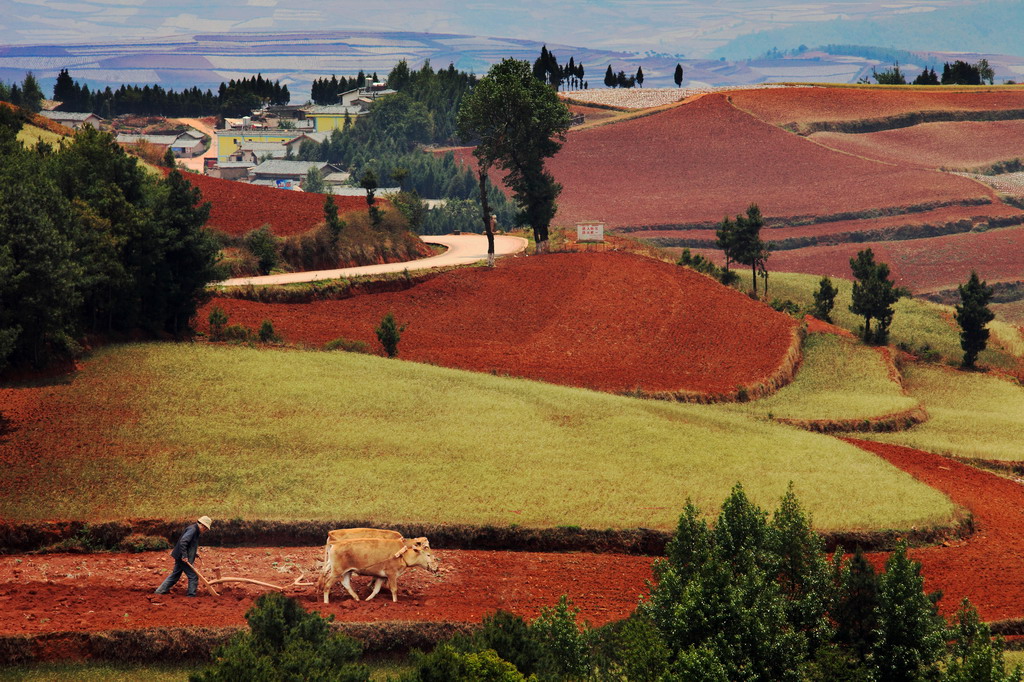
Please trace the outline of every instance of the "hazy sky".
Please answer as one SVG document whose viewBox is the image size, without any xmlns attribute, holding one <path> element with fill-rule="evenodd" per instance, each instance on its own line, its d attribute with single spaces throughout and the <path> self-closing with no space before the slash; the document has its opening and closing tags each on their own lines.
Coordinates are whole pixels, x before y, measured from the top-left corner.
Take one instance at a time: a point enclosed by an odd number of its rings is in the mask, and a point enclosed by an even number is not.
<svg viewBox="0 0 1024 682">
<path fill-rule="evenodd" d="M 386 2 L 263 0 L 0 0 L 0 44 L 67 44 L 89 42 L 118 42 L 203 33 L 346 30 L 447 32 L 529 39 L 608 49 L 681 53 L 689 57 L 703 56 L 729 40 L 754 31 L 838 18 L 879 19 L 892 15 L 969 4 L 970 0 L 747 0 L 723 2 L 695 0 L 482 0 L 463 2 L 440 0 L 391 0 Z"/>
</svg>

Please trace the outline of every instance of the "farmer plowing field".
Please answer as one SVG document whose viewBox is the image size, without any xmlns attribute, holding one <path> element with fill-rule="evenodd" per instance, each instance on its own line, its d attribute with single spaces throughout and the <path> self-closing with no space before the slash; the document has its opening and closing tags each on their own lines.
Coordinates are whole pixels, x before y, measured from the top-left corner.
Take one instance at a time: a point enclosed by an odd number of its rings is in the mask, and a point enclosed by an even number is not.
<svg viewBox="0 0 1024 682">
<path fill-rule="evenodd" d="M 186 526 L 170 555 L 174 560 L 174 566 L 171 573 L 155 591 L 156 594 L 167 594 L 180 578 L 183 572 L 187 575 L 188 584 L 186 596 L 195 597 L 199 579 L 199 575 L 193 565 L 197 557 L 198 545 L 201 534 L 210 529 L 212 522 L 210 516 L 202 515 L 196 522 Z"/>
</svg>

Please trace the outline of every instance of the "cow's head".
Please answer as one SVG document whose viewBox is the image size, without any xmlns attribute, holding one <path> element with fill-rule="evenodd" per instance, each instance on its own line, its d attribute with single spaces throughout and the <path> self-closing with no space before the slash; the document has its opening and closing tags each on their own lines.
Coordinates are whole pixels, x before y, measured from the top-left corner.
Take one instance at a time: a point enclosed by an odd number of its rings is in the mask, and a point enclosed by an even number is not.
<svg viewBox="0 0 1024 682">
<path fill-rule="evenodd" d="M 405 563 L 409 566 L 421 566 L 436 574 L 438 570 L 438 561 L 432 552 L 429 544 L 429 540 L 425 537 L 410 539 L 406 539 L 405 542 L 407 549 L 403 555 Z"/>
</svg>

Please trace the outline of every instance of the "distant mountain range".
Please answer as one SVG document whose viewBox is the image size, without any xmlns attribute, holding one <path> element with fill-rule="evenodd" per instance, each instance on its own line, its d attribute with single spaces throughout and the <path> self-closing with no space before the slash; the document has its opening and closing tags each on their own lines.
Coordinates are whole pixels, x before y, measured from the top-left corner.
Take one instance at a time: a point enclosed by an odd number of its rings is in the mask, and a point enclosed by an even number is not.
<svg viewBox="0 0 1024 682">
<path fill-rule="evenodd" d="M 294 102 L 306 101 L 312 80 L 333 74 L 352 76 L 360 70 L 384 78 L 399 60 L 406 59 L 416 69 L 428 59 L 436 70 L 452 64 L 458 69 L 484 74 L 490 65 L 508 56 L 533 61 L 539 54 L 543 43 L 535 41 L 456 34 L 334 31 L 330 32 L 199 34 L 133 44 L 100 44 L 0 46 L 0 81 L 19 82 L 30 69 L 37 77 L 48 95 L 59 70 L 66 67 L 74 78 L 93 89 L 125 83 L 158 84 L 165 88 L 181 89 L 196 86 L 214 89 L 222 82 L 261 73 L 265 77 L 288 84 Z M 676 64 L 683 63 L 686 85 L 731 85 L 785 81 L 853 82 L 886 60 L 853 55 L 837 55 L 811 50 L 783 57 L 777 55 L 742 61 L 682 59 L 675 55 L 652 52 L 641 54 L 548 43 L 548 47 L 563 64 L 571 57 L 586 67 L 586 78 L 592 87 L 602 87 L 607 66 L 633 74 L 642 64 L 646 87 L 674 87 L 673 74 Z M 987 54 L 999 80 L 1024 80 L 1024 59 Z M 934 53 L 901 65 L 912 78 L 923 65 L 939 64 L 952 54 Z M 976 61 L 981 55 L 955 56 Z"/>
</svg>

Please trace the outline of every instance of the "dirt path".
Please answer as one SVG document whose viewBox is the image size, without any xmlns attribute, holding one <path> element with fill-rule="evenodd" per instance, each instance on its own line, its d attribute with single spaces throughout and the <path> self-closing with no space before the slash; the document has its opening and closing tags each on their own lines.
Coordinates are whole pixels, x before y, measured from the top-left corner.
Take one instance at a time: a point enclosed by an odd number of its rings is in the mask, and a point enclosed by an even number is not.
<svg viewBox="0 0 1024 682">
<path fill-rule="evenodd" d="M 411 272 L 432 268 L 465 265 L 487 260 L 487 239 L 485 235 L 464 234 L 460 235 L 421 235 L 421 240 L 430 244 L 437 244 L 447 247 L 448 251 L 432 257 L 409 261 L 327 270 L 299 272 L 260 276 L 234 278 L 215 283 L 219 286 L 276 285 L 391 273 L 400 273 L 407 270 Z M 506 235 L 495 235 L 495 255 L 499 257 L 518 254 L 524 251 L 529 243 L 524 238 Z"/>
<path fill-rule="evenodd" d="M 983 620 L 990 621 L 1024 617 L 1024 486 L 1012 480 L 936 455 L 904 447 L 850 439 L 851 443 L 878 455 L 927 484 L 947 494 L 953 502 L 966 508 L 974 515 L 976 533 L 969 539 L 948 545 L 912 550 L 910 556 L 921 563 L 927 591 L 941 590 L 944 595 L 939 608 L 947 615 L 955 611 L 963 597 L 967 596 L 978 610 Z M 877 556 L 879 563 L 885 557 Z"/>
<path fill-rule="evenodd" d="M 200 156 L 192 158 L 184 158 L 178 160 L 178 164 L 185 167 L 200 173 L 204 173 L 204 162 L 206 158 L 212 158 L 216 159 L 218 155 L 218 139 L 214 129 L 202 120 L 197 118 L 181 118 L 176 120 L 184 124 L 192 127 L 209 136 L 211 139 L 209 148 Z"/>
</svg>

